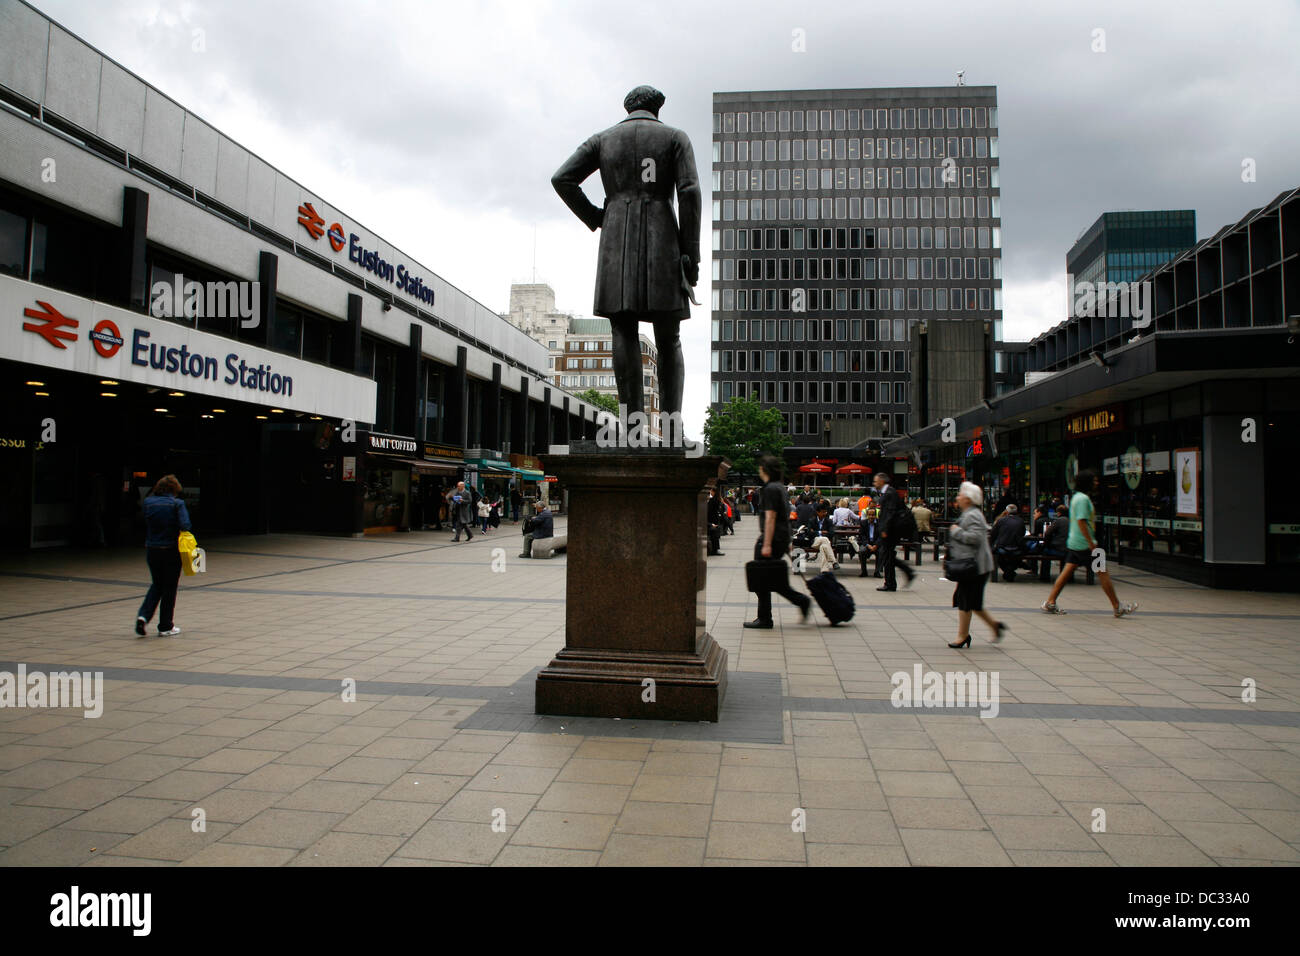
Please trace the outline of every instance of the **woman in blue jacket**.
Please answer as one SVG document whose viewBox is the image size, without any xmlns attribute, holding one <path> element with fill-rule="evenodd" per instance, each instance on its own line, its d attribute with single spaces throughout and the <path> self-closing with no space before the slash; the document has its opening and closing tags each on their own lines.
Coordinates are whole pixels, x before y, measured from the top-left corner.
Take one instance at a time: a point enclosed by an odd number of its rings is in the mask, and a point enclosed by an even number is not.
<svg viewBox="0 0 1300 956">
<path fill-rule="evenodd" d="M 168 474 L 159 479 L 142 505 L 146 527 L 146 558 L 153 582 L 138 612 L 135 628 L 139 637 L 146 637 L 146 626 L 161 603 L 159 622 L 159 636 L 173 636 L 182 633 L 173 620 L 181 567 L 178 539 L 180 532 L 193 530 L 185 503 L 180 498 L 182 487 L 176 476 Z"/>
</svg>

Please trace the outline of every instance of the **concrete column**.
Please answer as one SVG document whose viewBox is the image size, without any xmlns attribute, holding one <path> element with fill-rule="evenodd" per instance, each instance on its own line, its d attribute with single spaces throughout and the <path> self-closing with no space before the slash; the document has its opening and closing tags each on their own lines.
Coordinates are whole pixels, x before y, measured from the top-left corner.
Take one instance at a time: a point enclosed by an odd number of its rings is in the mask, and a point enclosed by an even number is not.
<svg viewBox="0 0 1300 956">
<path fill-rule="evenodd" d="M 352 373 L 359 373 L 359 366 L 361 355 L 361 323 L 362 301 L 359 294 L 349 294 L 347 300 L 347 315 L 343 323 L 332 328 L 332 338 L 331 351 L 333 364 L 339 369 Z"/>
<path fill-rule="evenodd" d="M 275 347 L 282 342 L 282 333 L 277 319 L 276 300 L 278 280 L 278 258 L 274 253 L 259 251 L 258 272 L 259 291 L 258 296 L 259 322 L 253 328 L 244 328 L 238 315 L 232 319 L 232 333 L 237 340 Z"/>
<path fill-rule="evenodd" d="M 512 417 L 511 442 L 512 448 L 519 454 L 532 455 L 532 443 L 528 425 L 529 393 L 529 380 L 527 376 L 520 376 L 519 391 L 514 400 L 514 411 Z"/>
<path fill-rule="evenodd" d="M 492 380 L 485 390 L 482 413 L 483 419 L 483 445 L 487 448 L 499 450 L 501 446 L 501 400 L 502 392 L 500 363 L 494 361 L 492 369 Z"/>
<path fill-rule="evenodd" d="M 457 405 L 456 418 L 459 444 L 464 448 L 468 442 L 469 410 L 469 387 L 467 371 L 467 347 L 460 345 L 457 349 L 457 359 L 455 371 L 453 378 Z"/>
<path fill-rule="evenodd" d="M 543 386 L 542 391 L 542 400 L 540 406 L 536 408 L 536 414 L 534 440 L 535 453 L 546 453 L 549 449 L 553 436 L 551 424 L 552 420 L 551 403 L 551 388 Z"/>
<path fill-rule="evenodd" d="M 1204 512 L 1203 522 L 1206 563 L 1266 564 L 1266 534 L 1264 448 L 1267 432 L 1259 428 L 1254 442 L 1243 442 L 1242 415 L 1211 415 L 1204 418 L 1201 462 L 1203 486 Z"/>
<path fill-rule="evenodd" d="M 126 280 L 119 294 L 129 309 L 147 313 L 149 300 L 149 279 L 146 259 L 149 194 L 135 187 L 125 187 L 123 192 L 122 237 L 120 273 Z"/>
<path fill-rule="evenodd" d="M 412 322 L 409 327 L 409 346 L 399 351 L 396 381 L 396 410 L 394 418 L 394 430 L 397 434 L 414 436 L 423 440 L 423 430 L 417 432 L 420 418 L 419 384 L 422 341 L 422 325 Z"/>
</svg>

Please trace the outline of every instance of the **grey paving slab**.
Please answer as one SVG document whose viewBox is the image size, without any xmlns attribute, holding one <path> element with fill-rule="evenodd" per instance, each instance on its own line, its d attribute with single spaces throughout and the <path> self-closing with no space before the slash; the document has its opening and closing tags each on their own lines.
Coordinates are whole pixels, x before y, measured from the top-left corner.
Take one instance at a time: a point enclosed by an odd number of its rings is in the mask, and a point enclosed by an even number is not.
<svg viewBox="0 0 1300 956">
<path fill-rule="evenodd" d="M 451 547 L 447 534 L 420 533 L 360 541 L 285 535 L 206 541 L 215 571 L 181 586 L 181 638 L 136 640 L 129 624 L 148 576 L 135 550 L 0 557 L 0 670 L 96 670 L 105 676 L 104 716 L 89 720 L 74 710 L 0 709 L 0 865 L 492 865 L 505 866 L 1294 865 L 1300 862 L 1300 596 L 1215 592 L 1122 567 L 1114 571 L 1119 589 L 1143 594 L 1140 614 L 1117 622 L 1080 588 L 1065 618 L 1042 616 L 1037 582 L 989 585 L 989 607 L 1013 624 L 1006 642 L 951 652 L 950 589 L 928 572 L 906 594 L 880 595 L 849 576 L 859 614 L 846 626 L 802 625 L 778 606 L 778 628 L 758 633 L 739 627 L 754 605 L 743 584 L 744 547 L 707 563 L 706 626 L 729 653 L 729 692 L 717 724 L 545 717 L 532 713 L 534 676 L 563 643 L 566 561 L 515 562 L 491 590 L 470 556 L 487 556 L 494 539 Z M 894 676 L 917 668 L 940 674 L 998 674 L 997 717 L 981 717 L 979 708 L 894 706 Z M 1239 699 L 1245 675 L 1258 682 L 1253 705 Z M 191 829 L 196 809 L 206 818 L 206 832 Z"/>
</svg>

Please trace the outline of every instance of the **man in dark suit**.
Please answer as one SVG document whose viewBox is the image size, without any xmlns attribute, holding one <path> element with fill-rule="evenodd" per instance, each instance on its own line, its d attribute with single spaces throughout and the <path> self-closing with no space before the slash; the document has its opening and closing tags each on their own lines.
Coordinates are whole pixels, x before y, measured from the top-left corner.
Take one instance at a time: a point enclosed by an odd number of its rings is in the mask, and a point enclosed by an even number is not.
<svg viewBox="0 0 1300 956">
<path fill-rule="evenodd" d="M 812 527 L 816 522 L 816 510 L 812 501 L 806 496 L 800 496 L 795 506 L 796 517 L 795 520 L 795 528 L 802 526 Z"/>
<path fill-rule="evenodd" d="M 879 540 L 875 548 L 885 583 L 876 590 L 890 592 L 897 590 L 895 569 L 902 570 L 906 577 L 908 586 L 913 581 L 914 573 L 910 566 L 896 557 L 894 550 L 898 542 L 898 529 L 901 510 L 906 507 L 898 492 L 891 486 L 889 476 L 882 472 L 874 476 L 873 483 L 879 494 L 880 507 L 879 522 Z"/>
<path fill-rule="evenodd" d="M 702 203 L 697 169 L 688 135 L 658 121 L 665 95 L 649 86 L 639 86 L 623 100 L 628 116 L 617 125 L 589 137 L 552 177 L 553 186 L 570 209 L 592 230 L 601 229 L 593 313 L 611 320 L 613 361 L 620 402 L 628 412 L 644 412 L 642 356 L 639 340 L 639 322 L 653 322 L 657 349 L 662 411 L 668 415 L 681 412 L 685 367 L 679 335 L 679 321 L 690 317 L 691 289 L 698 281 Z M 606 196 L 603 209 L 591 203 L 580 184 L 598 170 Z M 675 192 L 680 223 L 672 210 Z M 682 437 L 664 435 L 670 443 Z"/>
<path fill-rule="evenodd" d="M 996 521 L 992 530 L 992 549 L 995 556 L 997 568 L 1001 570 L 1006 583 L 1014 582 L 1025 547 L 1025 524 L 1020 516 L 1016 505 L 1010 504 L 1004 514 Z"/>
</svg>

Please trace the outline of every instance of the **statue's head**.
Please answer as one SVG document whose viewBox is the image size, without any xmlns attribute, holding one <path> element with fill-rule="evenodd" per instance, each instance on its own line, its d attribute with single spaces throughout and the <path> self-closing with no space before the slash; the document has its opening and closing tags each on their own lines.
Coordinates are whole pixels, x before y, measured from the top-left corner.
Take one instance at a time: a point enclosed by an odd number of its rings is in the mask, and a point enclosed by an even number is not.
<svg viewBox="0 0 1300 956">
<path fill-rule="evenodd" d="M 663 93 L 648 85 L 641 85 L 629 92 L 624 100 L 624 107 L 628 113 L 640 110 L 649 111 L 657 117 L 660 110 L 665 101 L 665 97 Z"/>
</svg>

